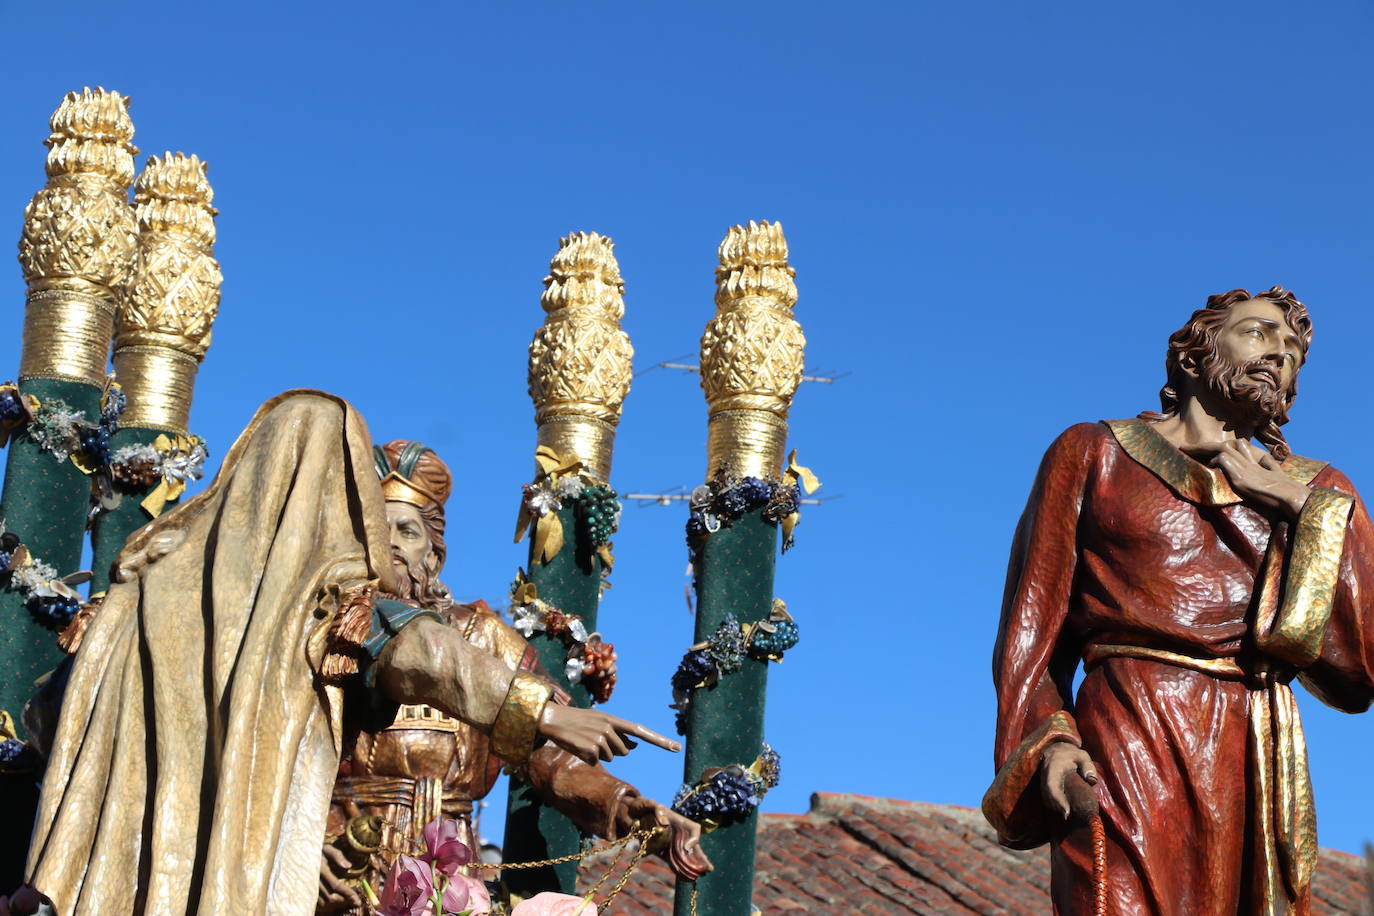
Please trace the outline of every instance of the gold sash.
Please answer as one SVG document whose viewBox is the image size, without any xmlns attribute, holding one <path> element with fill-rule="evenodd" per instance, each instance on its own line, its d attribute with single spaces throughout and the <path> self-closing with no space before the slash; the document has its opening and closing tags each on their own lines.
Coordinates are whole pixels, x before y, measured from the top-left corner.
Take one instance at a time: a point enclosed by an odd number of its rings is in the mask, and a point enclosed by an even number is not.
<svg viewBox="0 0 1374 916">
<path fill-rule="evenodd" d="M 1247 669 L 1234 658 L 1199 658 L 1164 650 L 1125 645 L 1091 645 L 1085 651 L 1085 665 L 1090 668 L 1111 657 L 1144 659 L 1185 668 L 1223 679 L 1244 682 L 1249 689 L 1249 770 L 1253 782 L 1254 828 L 1253 835 L 1255 898 L 1264 902 L 1263 916 L 1285 916 L 1295 911 L 1295 905 L 1310 884 L 1317 859 L 1315 812 L 1304 736 L 1295 700 L 1286 677 L 1264 662 Z"/>
</svg>

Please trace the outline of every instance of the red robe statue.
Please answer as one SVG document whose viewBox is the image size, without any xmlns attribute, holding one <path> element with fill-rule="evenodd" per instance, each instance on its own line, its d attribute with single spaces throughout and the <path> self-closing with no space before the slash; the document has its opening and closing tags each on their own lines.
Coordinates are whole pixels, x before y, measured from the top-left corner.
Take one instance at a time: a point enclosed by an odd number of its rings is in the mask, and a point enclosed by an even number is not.
<svg viewBox="0 0 1374 916">
<path fill-rule="evenodd" d="M 1374 534 L 1367 511 L 1344 475 L 1324 463 L 1292 455 L 1282 469 L 1312 490 L 1295 524 L 1273 520 L 1240 501 L 1223 474 L 1185 456 L 1141 419 L 1073 426 L 1047 452 L 1016 533 L 993 663 L 998 705 L 994 780 L 983 807 L 1005 845 L 1020 849 L 1052 841 L 1052 891 L 1057 914 L 1093 912 L 1092 841 L 1088 830 L 1071 826 L 1044 805 L 1038 772 L 1042 752 L 1053 740 L 1076 743 L 1090 754 L 1101 776 L 1095 789 L 1105 830 L 1108 913 L 1117 914 L 1306 914 L 1317 847 L 1305 745 L 1289 682 L 1295 675 L 1322 701 L 1350 713 L 1366 710 L 1374 696 Z M 1080 661 L 1087 672 L 1075 699 L 1071 683 Z"/>
</svg>

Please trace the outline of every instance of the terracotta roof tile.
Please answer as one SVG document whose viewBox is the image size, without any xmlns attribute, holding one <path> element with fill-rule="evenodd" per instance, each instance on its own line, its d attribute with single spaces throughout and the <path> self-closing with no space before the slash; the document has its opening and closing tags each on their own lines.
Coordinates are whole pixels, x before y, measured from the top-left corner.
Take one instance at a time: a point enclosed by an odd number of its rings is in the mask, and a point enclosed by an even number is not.
<svg viewBox="0 0 1374 916">
<path fill-rule="evenodd" d="M 1048 888 L 1049 856 L 1047 848 L 1021 852 L 1000 847 L 980 812 L 968 808 L 843 794 L 817 793 L 807 814 L 764 814 L 759 823 L 754 902 L 766 913 L 797 914 L 809 913 L 918 914 L 925 916 L 1043 916 L 1051 910 Z M 1362 860 L 1345 853 L 1322 849 L 1313 889 L 1313 916 L 1366 916 L 1369 897 Z M 643 863 L 604 916 L 661 916 L 672 912 L 674 881 L 666 866 L 653 858 Z M 583 893 L 609 864 L 609 856 L 601 855 L 584 862 L 581 876 Z"/>
</svg>

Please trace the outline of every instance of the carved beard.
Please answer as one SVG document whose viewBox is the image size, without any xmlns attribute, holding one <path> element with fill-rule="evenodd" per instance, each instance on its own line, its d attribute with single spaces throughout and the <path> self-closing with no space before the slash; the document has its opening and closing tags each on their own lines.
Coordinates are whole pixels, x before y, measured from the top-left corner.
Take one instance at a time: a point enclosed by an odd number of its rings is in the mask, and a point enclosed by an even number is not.
<svg viewBox="0 0 1374 916">
<path fill-rule="evenodd" d="M 393 552 L 393 559 L 404 567 L 404 575 L 396 575 L 398 598 L 410 601 L 428 609 L 443 611 L 452 603 L 447 587 L 442 584 L 428 568 L 428 563 L 421 564 L 419 568 L 413 568 L 403 554 Z"/>
<path fill-rule="evenodd" d="M 1286 397 L 1266 376 L 1249 374 L 1254 370 L 1273 367 L 1271 362 L 1262 358 L 1239 363 L 1232 363 L 1217 355 L 1211 365 L 1204 367 L 1204 379 L 1207 389 L 1233 412 L 1237 419 L 1256 429 L 1262 429 L 1270 425 L 1282 425 L 1287 422 Z"/>
</svg>

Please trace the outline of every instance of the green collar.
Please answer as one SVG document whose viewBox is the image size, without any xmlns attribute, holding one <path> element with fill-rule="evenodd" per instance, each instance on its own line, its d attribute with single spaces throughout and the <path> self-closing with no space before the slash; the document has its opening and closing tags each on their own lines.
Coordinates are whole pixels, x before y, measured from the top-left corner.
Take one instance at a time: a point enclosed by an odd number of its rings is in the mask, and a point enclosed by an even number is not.
<svg viewBox="0 0 1374 916">
<path fill-rule="evenodd" d="M 1156 475 L 1180 497 L 1199 504 L 1220 506 L 1237 504 L 1243 501 L 1230 486 L 1223 472 L 1204 465 L 1184 454 L 1154 429 L 1151 423 L 1136 419 L 1102 421 L 1111 431 L 1122 448 L 1132 459 Z M 1292 455 L 1282 465 L 1283 471 L 1306 486 L 1326 466 L 1326 462 Z"/>
</svg>

